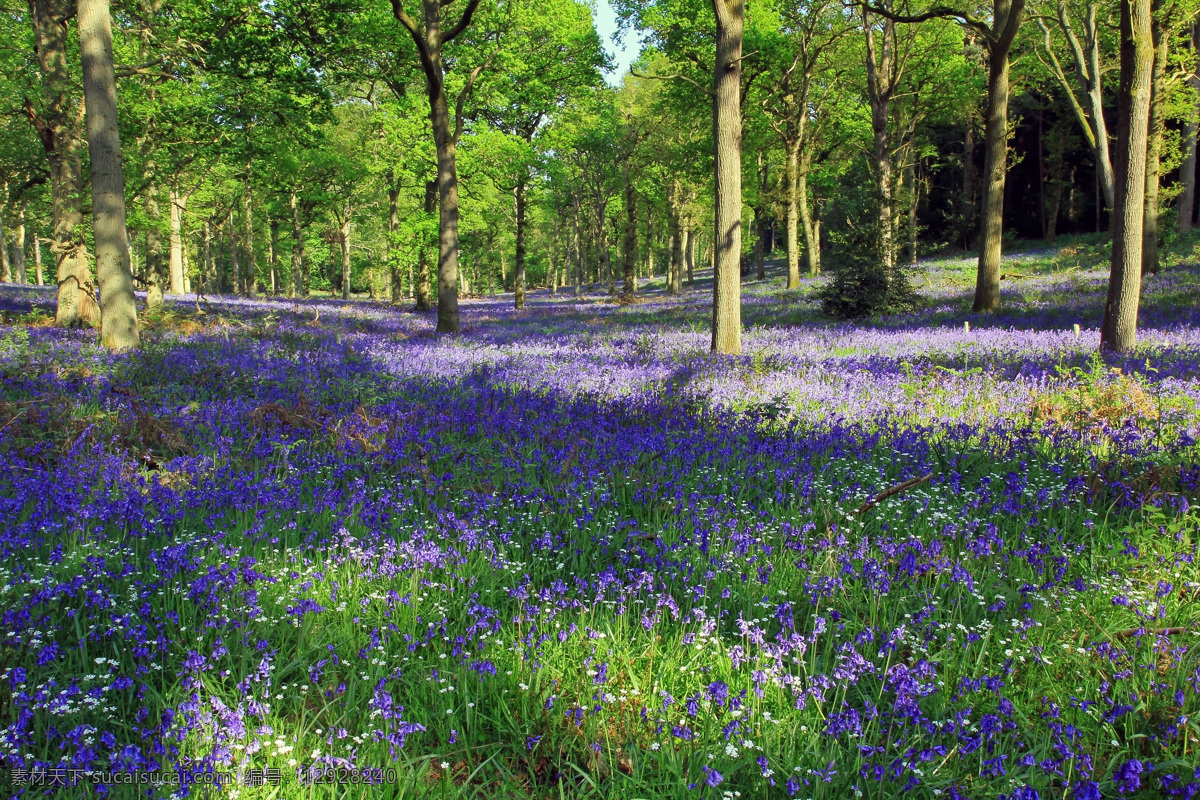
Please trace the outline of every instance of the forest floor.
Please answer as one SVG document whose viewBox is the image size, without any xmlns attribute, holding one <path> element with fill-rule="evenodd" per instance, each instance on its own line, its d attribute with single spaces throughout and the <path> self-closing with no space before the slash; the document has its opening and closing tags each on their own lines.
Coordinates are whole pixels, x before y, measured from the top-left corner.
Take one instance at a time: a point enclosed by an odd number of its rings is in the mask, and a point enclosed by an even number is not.
<svg viewBox="0 0 1200 800">
<path fill-rule="evenodd" d="M 49 290 L 0 287 L 0 753 L 14 783 L 46 779 L 49 770 L 182 772 L 192 794 L 238 797 L 727 798 L 1195 796 L 1200 789 L 1200 567 L 1200 465 L 1200 265 L 1193 242 L 1178 242 L 1145 286 L 1137 352 L 1101 359 L 1097 329 L 1107 274 L 1102 243 L 1087 239 L 1018 250 L 1005 264 L 1003 314 L 968 315 L 974 260 L 938 257 L 917 265 L 920 312 L 849 325 L 822 318 L 813 293 L 821 278 L 783 292 L 779 273 L 744 283 L 744 356 L 710 355 L 708 275 L 676 299 L 650 284 L 636 303 L 533 292 L 527 310 L 513 311 L 510 297 L 465 299 L 461 336 L 433 336 L 433 316 L 368 302 L 218 298 L 176 300 L 143 320 L 144 348 L 110 356 L 86 333 L 49 327 Z M 178 786 L 107 787 L 109 797 L 182 795 Z"/>
</svg>

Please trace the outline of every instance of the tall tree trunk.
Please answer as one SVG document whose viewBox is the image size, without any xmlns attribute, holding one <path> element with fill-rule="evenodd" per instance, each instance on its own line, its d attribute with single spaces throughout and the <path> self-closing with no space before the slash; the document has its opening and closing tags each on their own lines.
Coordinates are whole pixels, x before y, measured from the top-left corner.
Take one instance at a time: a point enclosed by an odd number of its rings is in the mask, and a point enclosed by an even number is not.
<svg viewBox="0 0 1200 800">
<path fill-rule="evenodd" d="M 1101 327 L 1101 349 L 1121 352 L 1130 350 L 1135 344 L 1142 267 L 1143 211 L 1152 75 L 1154 68 L 1154 46 L 1151 18 L 1151 0 L 1120 0 L 1120 57 L 1121 67 L 1117 114 L 1117 137 L 1114 163 L 1115 189 L 1112 229 L 1113 234 L 1110 279 Z"/>
<path fill-rule="evenodd" d="M 258 270 L 255 256 L 253 232 L 253 211 L 250 178 L 250 165 L 248 162 L 243 201 L 244 207 L 244 250 L 246 258 L 246 263 L 244 271 L 245 281 L 245 294 L 252 299 L 257 293 Z"/>
<path fill-rule="evenodd" d="M 203 250 L 202 261 L 202 271 L 199 293 L 215 293 L 215 266 L 213 262 L 211 230 L 210 222 L 205 219 L 202 229 L 202 246 Z"/>
<path fill-rule="evenodd" d="M 637 264 L 637 197 L 629 167 L 629 158 L 626 157 L 624 167 L 625 193 L 625 224 L 623 248 L 623 271 L 624 283 L 623 290 L 626 295 L 632 295 L 636 293 L 637 285 L 637 276 L 636 272 Z"/>
<path fill-rule="evenodd" d="M 458 300 L 459 202 L 456 163 L 456 143 L 451 130 L 444 85 L 439 84 L 438 91 L 430 90 L 431 118 L 436 142 L 439 221 L 439 248 L 437 282 L 437 332 L 457 333 L 460 328 Z M 427 26 L 431 18 L 430 8 L 439 0 L 425 0 Z"/>
<path fill-rule="evenodd" d="M 1151 93 L 1145 178 L 1146 182 L 1144 205 L 1142 271 L 1148 273 L 1157 273 L 1160 267 L 1158 240 L 1160 204 L 1160 162 L 1165 122 L 1164 76 L 1169 54 L 1169 34 L 1162 19 L 1163 0 L 1152 0 L 1152 35 L 1154 51 L 1154 62 L 1151 81 Z"/>
<path fill-rule="evenodd" d="M 1196 192 L 1197 142 L 1198 138 L 1197 134 L 1200 129 L 1200 107 L 1193 107 L 1186 123 L 1185 140 L 1185 157 L 1180 169 L 1180 178 L 1183 184 L 1183 190 L 1180 196 L 1177 212 L 1177 230 L 1182 233 L 1190 232 L 1193 222 Z M 1192 26 L 1192 53 L 1193 59 L 1200 50 L 1200 21 Z M 1189 85 L 1195 90 L 1200 90 L 1200 60 L 1188 81 Z"/>
<path fill-rule="evenodd" d="M 231 210 L 228 217 L 228 225 L 230 256 L 230 260 L 232 275 L 232 290 L 234 294 L 240 294 L 242 291 L 241 273 L 237 250 L 235 221 L 233 211 Z"/>
<path fill-rule="evenodd" d="M 866 44 L 866 71 L 868 98 L 871 114 L 873 156 L 880 207 L 880 246 L 886 273 L 891 276 L 895 264 L 894 201 L 892 153 L 889 130 L 890 104 L 895 88 L 892 74 L 892 62 L 895 45 L 895 22 L 884 19 L 880 47 L 876 46 L 874 28 L 869 15 L 865 10 L 862 15 Z"/>
<path fill-rule="evenodd" d="M 581 234 L 580 204 L 577 196 L 573 200 L 574 266 L 575 268 L 573 277 L 574 285 L 574 294 L 577 298 L 582 293 L 583 275 L 583 246 Z"/>
<path fill-rule="evenodd" d="M 742 145 L 741 90 L 743 34 L 745 9 L 744 0 L 712 0 L 716 17 L 716 56 L 714 64 L 713 126 L 715 165 L 714 210 L 714 253 L 712 351 L 722 354 L 737 355 L 741 353 L 741 278 L 740 272 L 742 199 L 741 171 Z"/>
<path fill-rule="evenodd" d="M 296 298 L 299 291 L 301 295 L 305 294 L 305 286 L 302 275 L 304 259 L 304 241 L 297 195 L 293 192 L 290 197 L 290 204 L 292 220 L 292 228 L 293 244 L 289 277 L 288 294 L 289 298 Z"/>
<path fill-rule="evenodd" d="M 123 350 L 136 347 L 140 344 L 126 230 L 123 166 L 120 148 L 109 0 L 80 0 L 78 7 L 78 22 L 86 111 L 87 137 L 91 170 L 94 239 L 100 292 L 101 330 L 102 343 L 112 350 Z"/>
<path fill-rule="evenodd" d="M 1057 234 L 1057 223 L 1061 208 L 1064 183 L 1063 174 L 1065 163 L 1064 157 L 1066 148 L 1066 127 L 1060 120 L 1052 128 L 1052 147 L 1049 160 L 1046 213 L 1046 222 L 1045 235 L 1046 241 L 1054 241 Z"/>
<path fill-rule="evenodd" d="M 646 255 L 646 276 L 648 280 L 653 280 L 655 273 L 654 246 L 655 247 L 653 220 L 653 208 L 648 201 L 647 210 Z"/>
<path fill-rule="evenodd" d="M 696 254 L 698 242 L 698 232 L 692 226 L 690 220 L 684 232 L 684 249 L 687 273 L 687 286 L 694 287 L 694 277 L 696 262 Z"/>
<path fill-rule="evenodd" d="M 809 202 L 807 182 L 807 177 L 809 170 L 807 153 L 802 160 L 801 168 L 798 173 L 796 190 L 798 211 L 804 240 L 804 248 L 808 273 L 813 276 L 820 274 L 820 245 Z"/>
<path fill-rule="evenodd" d="M 525 241 L 526 231 L 526 187 L 524 181 L 519 181 L 515 189 L 515 251 L 514 278 L 514 304 L 516 309 L 521 309 L 525 306 L 526 292 L 526 245 Z"/>
<path fill-rule="evenodd" d="M 666 285 L 667 294 L 681 294 L 682 287 L 683 241 L 680 220 L 681 210 L 679 204 L 679 182 L 674 181 L 669 196 L 668 216 L 669 238 L 669 258 Z"/>
<path fill-rule="evenodd" d="M 183 264 L 182 220 L 188 197 L 180 195 L 177 183 L 171 187 L 169 193 L 170 213 L 169 258 L 170 289 L 173 294 L 183 294 L 185 289 L 185 276 Z"/>
<path fill-rule="evenodd" d="M 912 162 L 914 154 L 910 152 L 910 161 L 906 168 L 909 191 L 907 215 L 908 253 L 910 264 L 916 265 L 918 258 L 918 224 L 919 184 L 917 178 L 916 164 Z"/>
<path fill-rule="evenodd" d="M 279 261 L 279 237 L 280 221 L 276 218 L 268 218 L 269 231 L 268 250 L 268 259 L 270 287 L 269 291 L 272 296 L 278 295 L 280 286 Z"/>
<path fill-rule="evenodd" d="M 14 277 L 19 284 L 27 284 L 28 280 L 25 249 L 26 243 L 26 210 L 23 202 L 18 208 L 17 223 L 14 232 L 12 249 Z"/>
<path fill-rule="evenodd" d="M 429 248 L 423 239 L 417 258 L 417 311 L 427 311 L 433 308 L 432 288 L 430 286 L 429 263 Z M 438 181 L 425 181 L 425 211 L 426 215 L 433 213 L 437 205 L 438 195 Z"/>
<path fill-rule="evenodd" d="M 351 207 L 348 200 L 344 208 L 343 218 L 339 230 L 339 241 L 341 257 L 342 294 L 343 300 L 349 300 L 351 296 L 351 260 L 350 256 L 351 214 Z"/>
<path fill-rule="evenodd" d="M 161 221 L 161 211 L 158 197 L 159 191 L 152 178 L 146 189 L 145 202 L 148 225 L 145 232 L 145 266 L 147 278 L 147 308 L 156 308 L 164 304 L 164 288 L 168 281 L 167 266 L 163 258 L 160 227 Z M 147 174 L 152 176 L 158 167 L 151 161 L 146 161 Z"/>
<path fill-rule="evenodd" d="M 799 239 L 800 217 L 799 207 L 802 181 L 800 173 L 799 155 L 800 143 L 798 138 L 793 141 L 785 142 L 785 170 L 784 177 L 785 199 L 785 227 L 788 273 L 786 288 L 790 290 L 800 288 L 800 248 Z"/>
<path fill-rule="evenodd" d="M 975 230 L 976 202 L 975 191 L 975 160 L 976 140 L 974 118 L 973 113 L 968 119 L 964 139 L 963 172 L 963 181 L 962 192 L 959 199 L 959 215 L 960 233 L 963 249 L 970 249 L 971 237 Z"/>
<path fill-rule="evenodd" d="M 54 257 L 58 290 L 55 325 L 67 327 L 85 324 L 93 326 L 100 325 L 100 310 L 95 301 L 95 290 L 83 236 L 81 143 L 77 126 L 83 110 L 70 97 L 73 83 L 67 55 L 68 24 L 75 12 L 75 4 L 67 0 L 32 0 L 29 4 L 35 33 L 35 43 L 45 105 L 44 116 L 39 116 L 29 101 L 25 102 L 25 111 L 39 136 L 49 164 L 53 218 L 53 233 L 50 250 Z"/>
<path fill-rule="evenodd" d="M 400 223 L 398 200 L 401 190 L 401 181 L 395 178 L 393 169 L 389 168 L 388 175 L 388 191 L 389 207 L 388 230 L 388 258 L 391 280 L 391 303 L 396 304 L 401 303 L 404 296 L 401 268 L 402 255 L 399 229 Z M 411 260 L 408 260 L 409 269 L 411 273 Z M 409 280 L 411 291 L 411 274 Z"/>
<path fill-rule="evenodd" d="M 35 234 L 33 241 L 34 247 L 35 260 L 36 282 L 38 286 L 44 286 L 44 276 L 41 249 L 41 240 L 40 235 Z"/>
<path fill-rule="evenodd" d="M 9 283 L 13 281 L 7 238 L 3 221 L 4 215 L 6 211 L 9 194 L 8 181 L 0 178 L 0 282 Z"/>
<path fill-rule="evenodd" d="M 973 312 L 991 312 L 1000 308 L 1000 271 L 1001 267 L 1004 189 L 1007 166 L 1007 113 L 1009 93 L 1009 53 L 1024 11 L 1025 0 L 994 0 L 993 27 L 997 34 L 988 45 L 989 65 L 985 145 L 984 182 L 976 288 Z"/>
</svg>

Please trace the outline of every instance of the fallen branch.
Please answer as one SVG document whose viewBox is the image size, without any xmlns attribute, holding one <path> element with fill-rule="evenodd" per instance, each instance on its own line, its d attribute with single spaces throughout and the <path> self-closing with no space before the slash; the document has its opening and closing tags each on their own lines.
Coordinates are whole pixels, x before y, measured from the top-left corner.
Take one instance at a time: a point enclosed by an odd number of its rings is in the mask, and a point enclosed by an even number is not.
<svg viewBox="0 0 1200 800">
<path fill-rule="evenodd" d="M 1182 626 L 1147 629 L 1142 626 L 1137 627 L 1127 629 L 1114 634 L 1114 638 L 1130 638 L 1137 635 L 1176 635 L 1188 632 L 1188 627 Z"/>
<path fill-rule="evenodd" d="M 932 472 L 922 476 L 910 479 L 883 491 L 864 503 L 854 511 L 854 515 L 862 514 L 882 501 L 930 481 L 935 476 Z"/>
</svg>

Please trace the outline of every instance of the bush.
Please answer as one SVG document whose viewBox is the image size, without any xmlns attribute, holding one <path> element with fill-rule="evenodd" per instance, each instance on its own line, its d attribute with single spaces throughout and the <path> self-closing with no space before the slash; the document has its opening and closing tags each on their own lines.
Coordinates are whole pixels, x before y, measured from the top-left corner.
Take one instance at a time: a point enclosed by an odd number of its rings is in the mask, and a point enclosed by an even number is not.
<svg viewBox="0 0 1200 800">
<path fill-rule="evenodd" d="M 833 279 L 820 293 L 823 311 L 832 316 L 846 318 L 907 311 L 915 308 L 917 296 L 898 264 L 888 267 L 885 262 L 879 213 L 880 204 L 877 200 L 858 204 L 853 218 L 847 218 L 845 228 L 830 233 L 834 248 L 829 261 Z"/>
</svg>

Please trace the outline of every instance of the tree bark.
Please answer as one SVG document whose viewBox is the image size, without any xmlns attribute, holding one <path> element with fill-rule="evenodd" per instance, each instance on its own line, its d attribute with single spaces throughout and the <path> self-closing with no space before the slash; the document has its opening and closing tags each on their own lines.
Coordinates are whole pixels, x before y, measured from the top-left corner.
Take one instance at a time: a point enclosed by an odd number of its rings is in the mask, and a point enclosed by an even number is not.
<svg viewBox="0 0 1200 800">
<path fill-rule="evenodd" d="M 895 43 L 895 21 L 884 19 L 880 46 L 876 46 L 874 29 L 869 14 L 864 10 L 862 15 L 866 44 L 866 71 L 868 98 L 871 114 L 873 154 L 880 206 L 880 247 L 886 272 L 891 276 L 895 263 L 894 204 L 893 195 L 893 169 L 891 159 L 891 144 L 889 131 L 890 103 L 896 88 L 896 83 L 892 74 Z"/>
<path fill-rule="evenodd" d="M 1141 283 L 1145 180 L 1152 76 L 1154 68 L 1154 46 L 1151 18 L 1151 0 L 1120 0 L 1120 51 L 1121 73 L 1118 96 L 1116 153 L 1114 161 L 1115 189 L 1112 229 L 1113 235 L 1110 280 L 1101 327 L 1100 349 L 1121 352 L 1131 350 L 1136 341 L 1136 327 Z"/>
<path fill-rule="evenodd" d="M 35 233 L 33 240 L 35 259 L 36 282 L 38 286 L 44 286 L 44 276 L 41 249 L 41 237 Z"/>
<path fill-rule="evenodd" d="M 573 198 L 574 266 L 573 280 L 574 284 L 574 294 L 577 298 L 582 293 L 583 275 L 583 247 L 581 235 L 581 219 L 579 198 Z"/>
<path fill-rule="evenodd" d="M 812 216 L 808 196 L 807 180 L 808 168 L 808 163 L 802 163 L 797 180 L 797 202 L 803 236 L 807 270 L 810 275 L 815 276 L 820 274 L 820 247 L 818 230 Z M 807 162 L 807 154 L 802 161 Z"/>
<path fill-rule="evenodd" d="M 351 260 L 350 255 L 351 215 L 351 207 L 348 200 L 344 207 L 343 217 L 339 229 L 339 240 L 341 259 L 342 293 L 343 300 L 349 300 L 351 296 Z"/>
<path fill-rule="evenodd" d="M 23 202 L 18 208 L 17 223 L 14 232 L 12 249 L 14 277 L 19 284 L 28 284 L 27 262 L 25 250 L 26 242 L 26 210 Z"/>
<path fill-rule="evenodd" d="M 959 220 L 963 250 L 969 249 L 971 242 L 971 236 L 975 230 L 976 199 L 975 194 L 975 156 L 976 142 L 974 116 L 973 113 L 968 119 L 964 137 L 963 174 L 963 184 L 960 199 Z"/>
<path fill-rule="evenodd" d="M 245 280 L 245 294 L 253 299 L 257 293 L 258 272 L 254 249 L 252 196 L 250 180 L 250 166 L 248 162 L 244 191 L 244 249 L 246 257 L 246 263 L 244 272 Z"/>
<path fill-rule="evenodd" d="M 437 332 L 457 333 L 460 327 L 458 301 L 459 200 L 456 164 L 456 148 L 463 121 L 460 109 L 452 129 L 446 90 L 442 50 L 444 45 L 454 38 L 468 26 L 480 0 L 468 0 L 457 24 L 448 32 L 442 31 L 441 8 L 452 4 L 454 0 L 422 0 L 424 21 L 422 27 L 404 11 L 400 0 L 392 0 L 393 13 L 409 32 L 416 44 L 425 77 L 437 158 L 437 178 L 439 205 L 438 314 Z M 471 83 L 478 74 L 476 69 L 460 97 L 460 101 L 470 89 Z"/>
<path fill-rule="evenodd" d="M 1024 11 L 1025 0 L 995 0 L 993 24 L 995 35 L 988 43 L 989 65 L 985 145 L 984 182 L 976 288 L 973 312 L 991 312 L 1000 308 L 1000 272 L 1001 268 L 1004 190 L 1007 167 L 1007 113 L 1009 94 L 1009 53 Z"/>
<path fill-rule="evenodd" d="M 418 310 L 429 310 L 433 308 L 433 303 L 427 243 L 422 239 L 418 256 L 418 268 L 415 305 Z M 424 210 L 427 216 L 432 214 L 436 207 L 438 196 L 438 181 L 427 181 L 425 189 Z"/>
<path fill-rule="evenodd" d="M 678 203 L 679 186 L 677 180 L 672 187 L 669 201 L 668 218 L 669 225 L 670 253 L 667 276 L 667 286 L 666 290 L 668 294 L 680 294 L 682 290 L 683 242 L 680 220 L 680 211 Z"/>
<path fill-rule="evenodd" d="M 175 295 L 183 294 L 185 289 L 185 276 L 183 264 L 182 219 L 183 213 L 186 208 L 187 197 L 180 194 L 177 185 L 173 185 L 169 192 L 170 212 L 169 260 L 170 287 L 171 291 Z"/>
<path fill-rule="evenodd" d="M 279 263 L 279 237 L 280 221 L 276 218 L 269 218 L 268 224 L 269 232 L 268 248 L 269 284 L 269 291 L 272 296 L 278 295 L 280 286 Z"/>
<path fill-rule="evenodd" d="M 210 222 L 206 219 L 202 228 L 202 246 L 203 250 L 202 261 L 202 272 L 200 284 L 201 292 L 214 293 L 215 279 L 215 266 L 213 262 L 211 230 Z"/>
<path fill-rule="evenodd" d="M 30 0 L 29 5 L 35 33 L 35 42 L 45 106 L 44 115 L 39 116 L 30 102 L 26 102 L 25 111 L 38 134 L 49 163 L 53 217 L 53 231 L 50 250 L 54 257 L 58 289 L 55 325 L 68 327 L 86 324 L 94 327 L 100 324 L 100 310 L 95 301 L 95 290 L 81 227 L 83 195 L 80 152 L 82 144 L 78 135 L 77 122 L 82 113 L 70 96 L 72 81 L 67 54 L 68 24 L 74 13 L 74 4 L 68 0 Z"/>
<path fill-rule="evenodd" d="M 785 142 L 785 232 L 787 252 L 788 275 L 786 288 L 790 290 L 800 288 L 800 256 L 799 233 L 800 224 L 799 202 L 801 181 L 799 162 L 799 154 L 800 140 Z"/>
<path fill-rule="evenodd" d="M 526 187 L 524 181 L 519 181 L 514 191 L 515 199 L 515 241 L 514 288 L 514 303 L 517 310 L 521 309 L 525 306 L 526 292 L 526 246 L 525 242 L 526 230 Z"/>
<path fill-rule="evenodd" d="M 712 351 L 720 354 L 737 355 L 741 353 L 741 278 L 740 272 L 742 199 L 741 171 L 742 143 L 741 93 L 743 35 L 745 11 L 744 0 L 712 0 L 717 24 L 714 71 L 713 118 L 715 169 L 714 200 L 714 253 Z"/>
<path fill-rule="evenodd" d="M 161 221 L 161 212 L 158 197 L 158 187 L 151 181 L 146 190 L 145 204 L 148 223 L 145 233 L 145 268 L 147 280 L 147 308 L 156 308 L 164 304 L 164 286 L 168 283 L 167 268 L 163 258 L 160 227 Z M 151 161 L 146 161 L 146 172 L 152 176 L 158 167 Z"/>
<path fill-rule="evenodd" d="M 86 111 L 87 137 L 91 170 L 94 239 L 100 291 L 101 338 L 103 345 L 115 351 L 137 347 L 140 343 L 126 229 L 123 166 L 120 148 L 109 0 L 79 0 L 78 22 Z"/>
<path fill-rule="evenodd" d="M 401 303 L 404 296 L 402 281 L 401 265 L 402 255 L 399 229 L 400 223 L 398 200 L 401 190 L 401 181 L 394 176 L 394 171 L 389 168 L 388 177 L 388 193 L 389 207 L 388 230 L 388 258 L 390 270 L 391 290 L 391 303 L 396 304 Z M 409 261 L 409 268 L 411 274 L 411 261 Z"/>
<path fill-rule="evenodd" d="M 1052 48 L 1049 29 L 1044 21 L 1038 20 L 1043 32 L 1043 46 L 1049 60 L 1048 66 L 1068 97 L 1093 154 L 1097 175 L 1097 182 L 1110 211 L 1114 206 L 1114 179 L 1109 147 L 1109 138 L 1103 109 L 1102 74 L 1099 61 L 1100 47 L 1099 27 L 1097 16 L 1098 2 L 1089 2 L 1084 22 L 1082 42 L 1077 36 L 1065 0 L 1058 0 L 1056 7 L 1057 22 L 1070 50 L 1077 85 L 1083 101 L 1079 100 Z"/>
<path fill-rule="evenodd" d="M 1152 36 L 1154 51 L 1154 63 L 1152 71 L 1145 178 L 1146 182 L 1144 205 L 1142 270 L 1146 273 L 1157 273 L 1160 267 L 1158 240 L 1160 204 L 1160 163 L 1165 123 L 1164 75 L 1169 55 L 1169 34 L 1161 17 L 1163 0 L 1152 0 Z"/>
<path fill-rule="evenodd" d="M 4 178 L 0 183 L 0 283 L 11 283 L 13 279 L 10 260 L 7 237 L 3 220 L 9 196 L 8 181 Z"/>
<path fill-rule="evenodd" d="M 293 244 L 289 277 L 288 298 L 296 298 L 298 291 L 302 295 L 306 295 L 306 284 L 303 280 L 303 270 L 305 250 L 300 215 L 298 199 L 294 191 L 290 197 L 290 204 L 292 219 L 292 226 Z"/>
<path fill-rule="evenodd" d="M 1193 220 L 1196 192 L 1197 134 L 1200 129 L 1200 107 L 1193 107 L 1186 123 L 1185 132 L 1185 157 L 1180 169 L 1180 178 L 1183 184 L 1183 190 L 1180 196 L 1177 212 L 1177 230 L 1182 233 L 1190 232 Z M 1200 23 L 1195 23 L 1192 28 L 1192 54 L 1194 58 L 1200 50 Z M 1200 61 L 1187 81 L 1194 90 L 1200 90 Z"/>
<path fill-rule="evenodd" d="M 625 193 L 625 224 L 623 250 L 623 271 L 624 283 L 623 290 L 625 294 L 631 296 L 637 292 L 637 196 L 630 172 L 629 158 L 626 157 L 624 167 Z"/>
<path fill-rule="evenodd" d="M 242 293 L 242 283 L 240 265 L 237 250 L 235 221 L 233 211 L 231 210 L 228 217 L 228 225 L 230 257 L 232 276 L 232 290 L 235 295 Z M 149 261 L 149 253 L 147 257 Z"/>
</svg>

